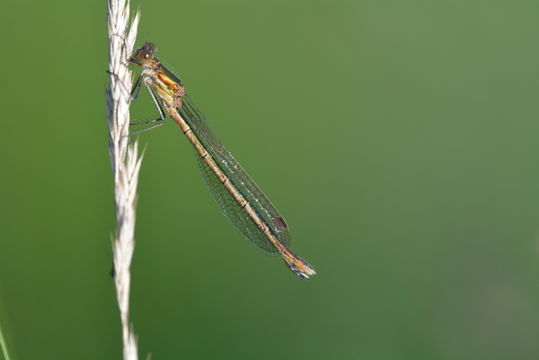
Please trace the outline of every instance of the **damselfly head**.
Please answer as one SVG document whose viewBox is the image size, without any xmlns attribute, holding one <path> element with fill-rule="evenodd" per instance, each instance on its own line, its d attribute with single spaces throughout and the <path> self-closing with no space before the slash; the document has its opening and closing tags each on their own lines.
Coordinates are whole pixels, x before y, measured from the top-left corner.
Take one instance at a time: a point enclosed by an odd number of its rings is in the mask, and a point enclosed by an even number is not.
<svg viewBox="0 0 539 360">
<path fill-rule="evenodd" d="M 154 60 L 154 56 L 157 49 L 153 43 L 148 43 L 144 44 L 141 48 L 137 49 L 132 57 L 128 59 L 129 62 L 138 65 L 143 66 L 148 66 Z"/>
</svg>

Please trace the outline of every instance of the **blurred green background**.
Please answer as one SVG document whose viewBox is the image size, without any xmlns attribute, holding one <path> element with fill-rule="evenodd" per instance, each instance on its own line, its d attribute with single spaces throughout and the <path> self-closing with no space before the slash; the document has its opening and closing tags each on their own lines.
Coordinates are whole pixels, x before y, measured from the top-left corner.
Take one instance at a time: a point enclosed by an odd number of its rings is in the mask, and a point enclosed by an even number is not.
<svg viewBox="0 0 539 360">
<path fill-rule="evenodd" d="M 132 315 L 141 358 L 168 359 L 538 359 L 539 355 L 539 105 L 538 1 L 177 1 L 141 1 L 142 17 L 137 44 L 152 40 L 159 47 L 158 57 L 181 78 L 218 135 L 283 213 L 292 229 L 293 249 L 315 266 L 319 274 L 310 281 L 300 281 L 277 258 L 266 257 L 242 239 L 219 212 L 202 181 L 190 146 L 173 122 L 138 137 L 146 149 L 140 177 L 136 250 L 133 264 Z M 121 335 L 113 284 L 109 276 L 114 219 L 111 169 L 108 155 L 104 92 L 108 82 L 105 1 L 4 1 L 0 2 L 3 78 L 0 94 L 2 173 L 0 180 L 0 319 L 13 359 L 121 359 Z M 156 114 L 145 93 L 132 110 L 134 120 L 150 119 Z"/>
</svg>

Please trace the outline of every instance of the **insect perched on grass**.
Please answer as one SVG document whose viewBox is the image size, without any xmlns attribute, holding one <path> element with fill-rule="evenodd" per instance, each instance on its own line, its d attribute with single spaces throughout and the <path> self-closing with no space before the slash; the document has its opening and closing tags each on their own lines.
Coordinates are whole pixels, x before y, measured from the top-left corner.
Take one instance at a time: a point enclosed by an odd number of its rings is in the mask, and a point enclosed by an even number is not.
<svg viewBox="0 0 539 360">
<path fill-rule="evenodd" d="M 287 224 L 277 210 L 233 156 L 211 132 L 204 116 L 186 93 L 182 81 L 163 66 L 155 56 L 156 48 L 152 43 L 146 43 L 142 48 L 138 49 L 128 61 L 144 68 L 133 89 L 133 98 L 137 98 L 142 83 L 146 86 L 159 112 L 158 119 L 143 122 L 136 125 L 149 125 L 143 131 L 162 125 L 167 113 L 175 121 L 194 147 L 202 174 L 212 194 L 224 214 L 243 235 L 261 249 L 269 253 L 279 254 L 284 260 L 290 270 L 300 277 L 306 279 L 316 274 L 315 269 L 288 248 L 290 241 Z"/>
</svg>

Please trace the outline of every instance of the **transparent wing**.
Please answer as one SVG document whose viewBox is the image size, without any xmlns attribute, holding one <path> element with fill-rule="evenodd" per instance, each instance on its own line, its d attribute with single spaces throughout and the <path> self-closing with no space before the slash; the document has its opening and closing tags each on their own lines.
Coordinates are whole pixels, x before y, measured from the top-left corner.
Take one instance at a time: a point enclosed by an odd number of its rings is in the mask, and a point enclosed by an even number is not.
<svg viewBox="0 0 539 360">
<path fill-rule="evenodd" d="M 288 246 L 291 243 L 287 225 L 283 217 L 233 156 L 212 133 L 203 115 L 188 96 L 183 96 L 182 105 L 178 110 L 203 145 L 233 184 L 268 225 L 275 237 Z M 243 235 L 254 244 L 266 252 L 276 253 L 276 251 L 256 225 L 228 192 L 204 161 L 195 153 L 203 176 L 213 196 L 222 212 Z"/>
</svg>

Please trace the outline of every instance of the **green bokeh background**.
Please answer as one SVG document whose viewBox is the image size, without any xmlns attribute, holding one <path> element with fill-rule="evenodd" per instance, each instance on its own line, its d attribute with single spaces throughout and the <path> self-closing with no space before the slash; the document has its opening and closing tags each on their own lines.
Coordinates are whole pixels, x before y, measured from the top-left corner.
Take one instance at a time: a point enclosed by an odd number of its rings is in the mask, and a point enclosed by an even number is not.
<svg viewBox="0 0 539 360">
<path fill-rule="evenodd" d="M 539 355 L 539 106 L 538 1 L 143 1 L 138 43 L 155 41 L 163 62 L 181 77 L 197 104 L 207 115 L 216 134 L 243 164 L 285 216 L 292 230 L 293 249 L 316 266 L 319 276 L 303 282 L 287 270 L 280 259 L 264 256 L 242 239 L 219 212 L 203 183 L 189 145 L 173 122 L 138 137 L 146 149 L 140 177 L 136 250 L 133 267 L 131 319 L 139 339 L 140 358 L 162 359 L 537 359 Z M 121 333 L 110 270 L 114 212 L 104 96 L 108 49 L 104 1 L 4 1 L 0 2 L 3 78 L 0 94 L 2 173 L 0 180 L 0 319 L 13 359 L 121 359 Z M 151 119 L 155 112 L 145 94 L 132 110 L 135 120 Z"/>
</svg>

